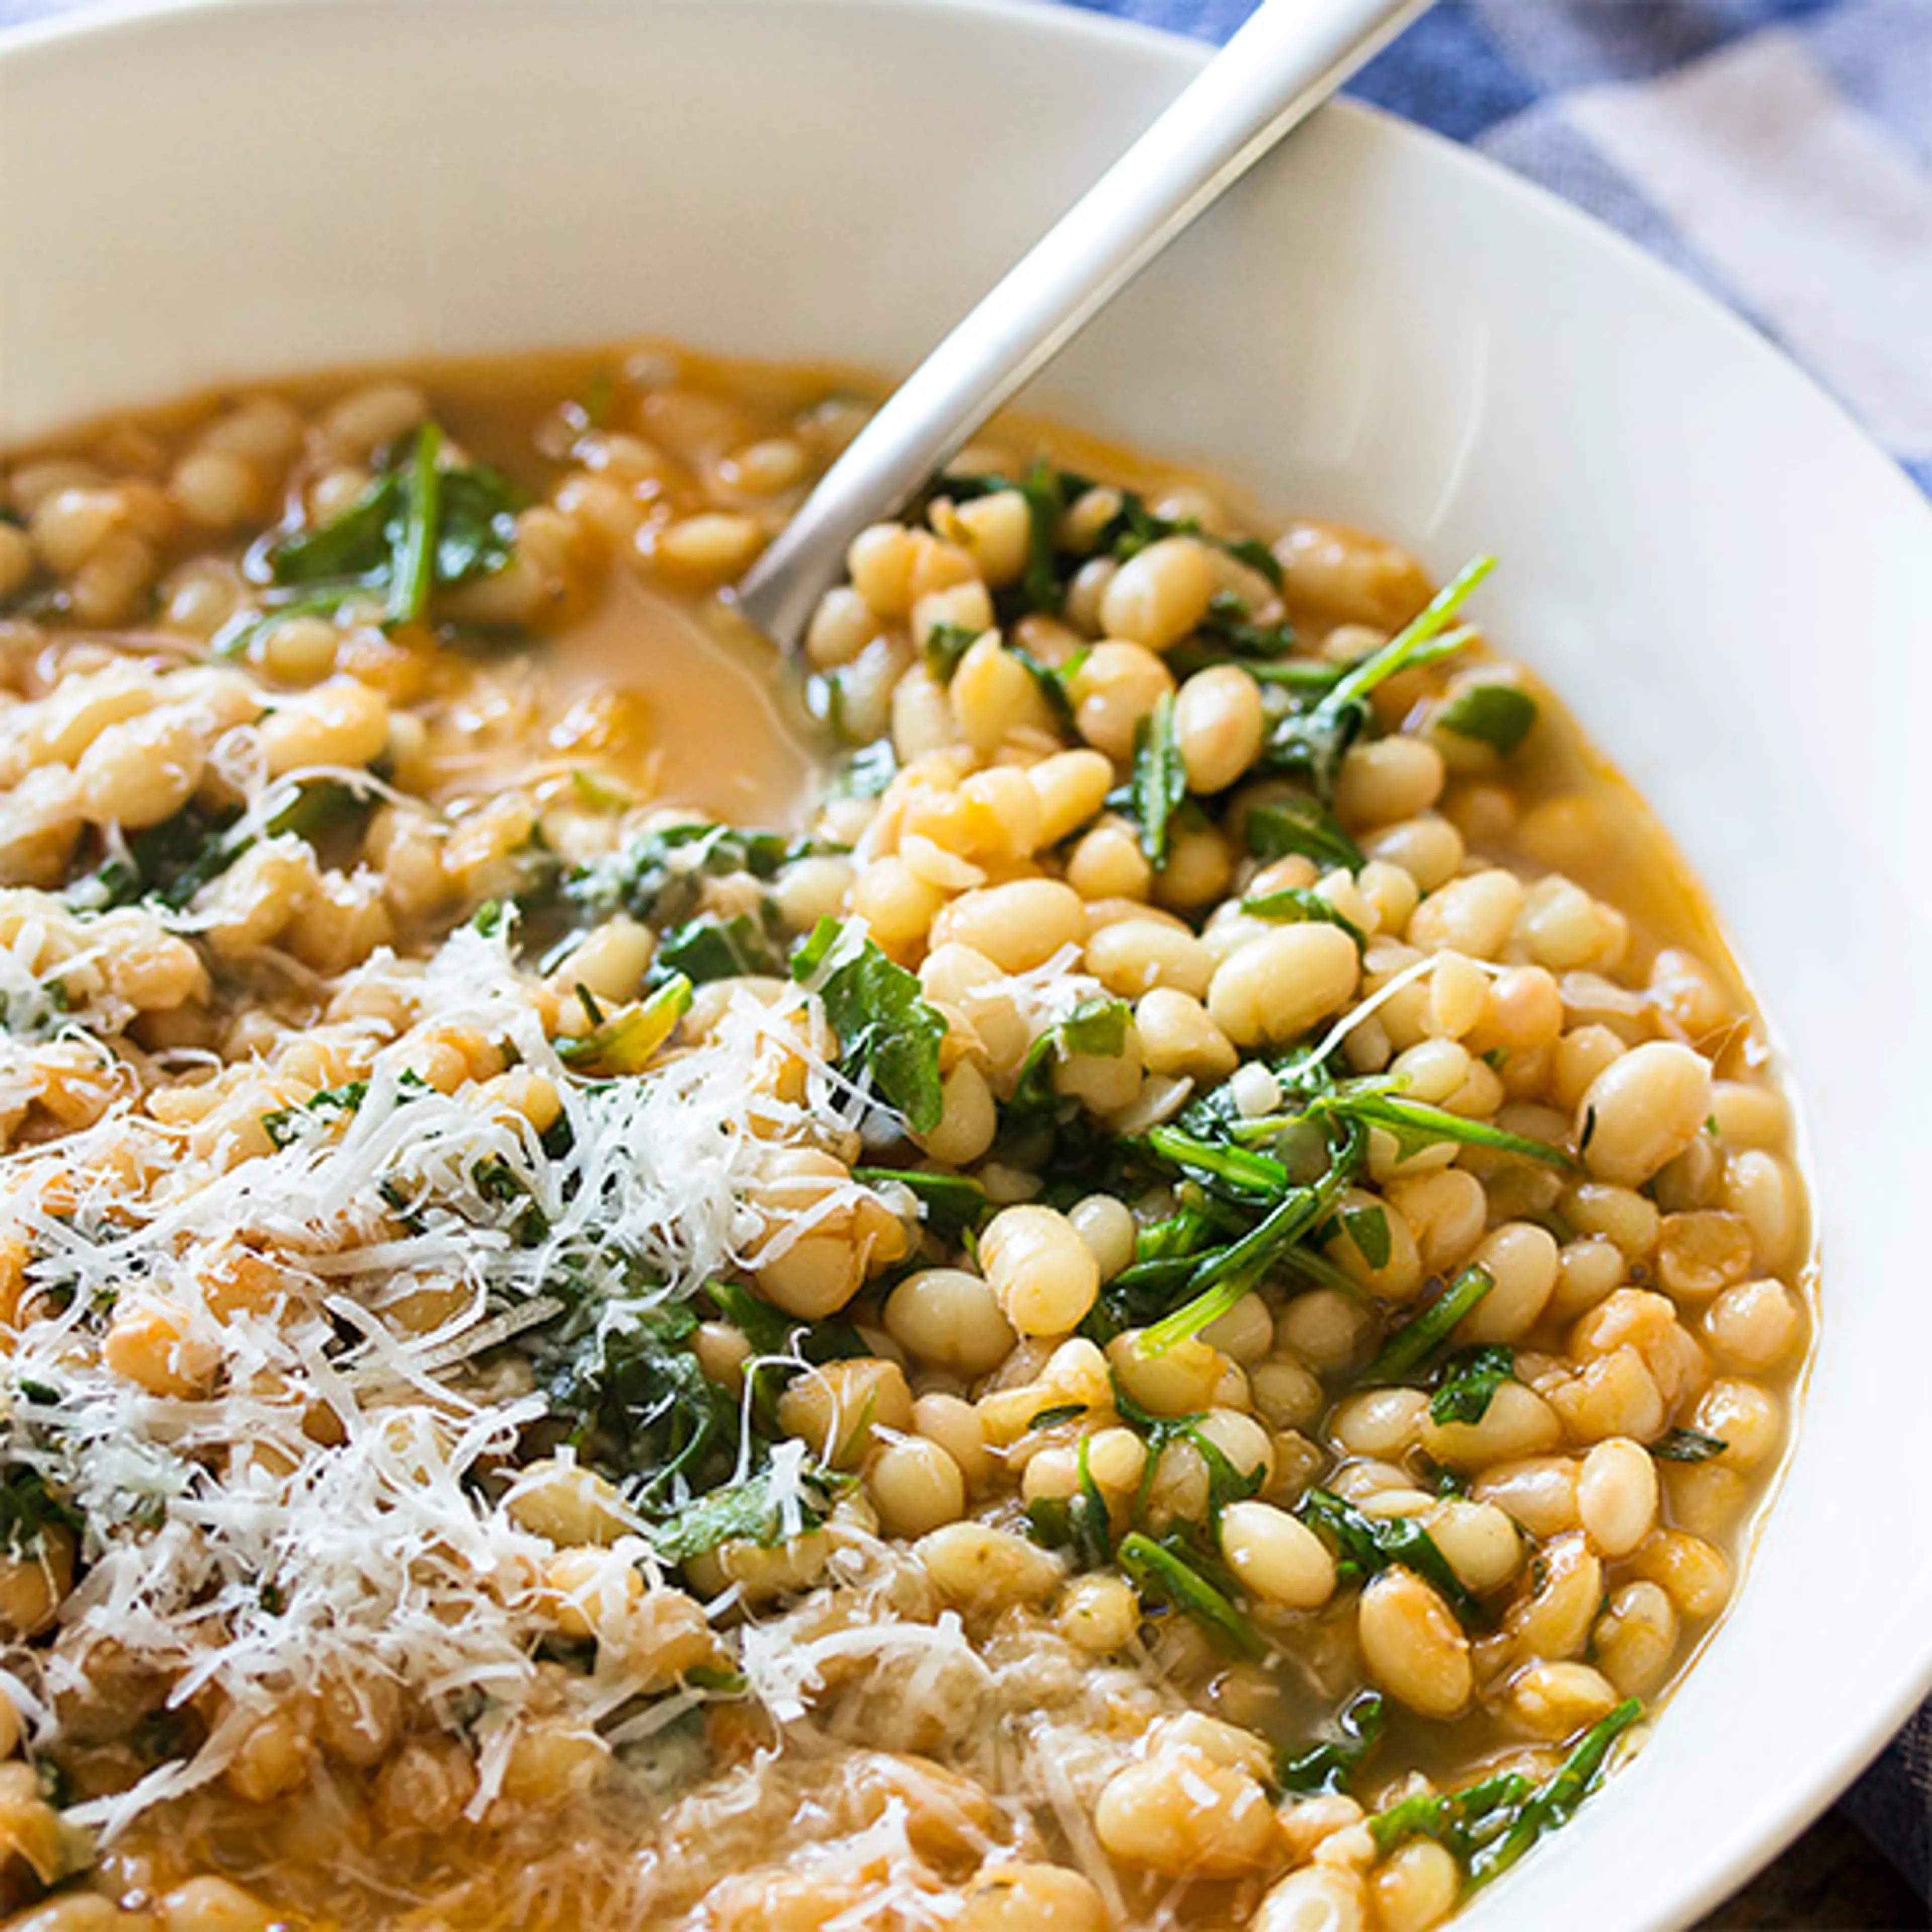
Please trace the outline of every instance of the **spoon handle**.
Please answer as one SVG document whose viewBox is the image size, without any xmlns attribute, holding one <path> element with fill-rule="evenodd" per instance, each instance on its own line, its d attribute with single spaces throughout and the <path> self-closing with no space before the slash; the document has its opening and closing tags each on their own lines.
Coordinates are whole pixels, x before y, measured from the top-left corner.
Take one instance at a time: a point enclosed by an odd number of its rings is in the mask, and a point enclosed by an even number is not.
<svg viewBox="0 0 1932 1932">
<path fill-rule="evenodd" d="M 1298 124 L 1433 0 L 1264 0 L 1252 16 L 1144 133 L 924 359 L 838 458 L 740 586 L 735 598 L 742 614 L 775 642 L 796 644 L 854 536 L 909 499 L 1026 380 L 1042 368 L 1132 277 L 1286 133 Z"/>
</svg>

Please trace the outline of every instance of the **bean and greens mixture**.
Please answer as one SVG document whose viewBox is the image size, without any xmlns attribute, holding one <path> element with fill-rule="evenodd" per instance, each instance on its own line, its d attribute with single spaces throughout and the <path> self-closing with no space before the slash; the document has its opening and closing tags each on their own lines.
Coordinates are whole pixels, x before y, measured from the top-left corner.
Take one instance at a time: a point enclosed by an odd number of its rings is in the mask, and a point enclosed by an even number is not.
<svg viewBox="0 0 1932 1932">
<path fill-rule="evenodd" d="M 1762 1031 L 1695 890 L 1548 694 L 1481 641 L 1485 558 L 1433 588 L 1402 552 L 1334 526 L 1256 526 L 1208 485 L 1042 430 L 998 426 L 897 520 L 862 534 L 788 667 L 718 604 L 866 412 L 832 382 L 650 350 L 228 397 L 83 433 L 0 467 L 0 1902 L 33 1932 L 219 1932 L 302 1926 L 1425 1932 L 1560 1828 L 1628 1753 L 1727 1598 L 1810 1330 L 1808 1217 Z"/>
</svg>

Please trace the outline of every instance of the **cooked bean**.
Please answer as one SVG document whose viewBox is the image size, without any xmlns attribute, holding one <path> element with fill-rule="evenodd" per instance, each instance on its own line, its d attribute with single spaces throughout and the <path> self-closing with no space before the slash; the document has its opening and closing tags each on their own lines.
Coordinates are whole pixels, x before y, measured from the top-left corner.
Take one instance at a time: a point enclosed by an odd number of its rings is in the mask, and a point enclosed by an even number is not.
<svg viewBox="0 0 1932 1932">
<path fill-rule="evenodd" d="M 1110 639 L 1094 646 L 1070 681 L 1077 728 L 1086 742 L 1113 760 L 1124 760 L 1132 755 L 1137 728 L 1162 698 L 1174 688 L 1172 674 L 1157 656 L 1139 644 Z"/>
<path fill-rule="evenodd" d="M 1222 1514 L 1220 1536 L 1222 1555 L 1244 1587 L 1268 1601 L 1298 1610 L 1318 1607 L 1333 1594 L 1336 1583 L 1335 1562 L 1322 1540 L 1298 1519 L 1264 1502 L 1245 1501 L 1228 1504 Z"/>
<path fill-rule="evenodd" d="M 1292 1872 L 1277 1882 L 1264 1898 L 1250 1932 L 1360 1932 L 1367 1922 L 1361 1882 L 1352 1872 L 1311 1866 Z M 1420 1927 L 1435 1922 L 1418 1918 L 1406 1923 Z M 1384 1922 L 1389 1932 L 1398 1932 L 1398 1924 Z"/>
<path fill-rule="evenodd" d="M 988 1224 L 981 1238 L 980 1256 L 988 1280 L 1007 1318 L 1022 1335 L 1067 1334 L 1082 1320 L 1099 1292 L 1100 1270 L 1093 1252 L 1066 1217 L 1046 1207 L 1026 1205 L 1003 1209 Z"/>
<path fill-rule="evenodd" d="M 1107 634 L 1158 651 L 1166 650 L 1190 633 L 1206 615 L 1214 584 L 1204 546 L 1193 537 L 1178 536 L 1160 539 L 1132 556 L 1112 575 L 1100 602 L 1099 619 Z"/>
<path fill-rule="evenodd" d="M 1577 1144 L 1592 1174 L 1614 1184 L 1633 1187 L 1640 1185 L 1691 1144 L 1711 1113 L 1711 1076 L 1708 1063 L 1689 1048 L 1672 1042 L 1652 1042 L 1631 1049 L 1596 1077 L 1584 1096 L 1577 1114 Z"/>
<path fill-rule="evenodd" d="M 1358 952 L 1347 935 L 1330 926 L 1309 923 L 1269 932 L 1226 959 L 1215 970 L 1208 994 L 1208 1012 L 1238 1047 L 1289 1042 L 1341 1007 L 1355 989 L 1358 974 Z"/>
<path fill-rule="evenodd" d="M 955 1268 L 921 1270 L 901 1281 L 886 1300 L 883 1319 L 893 1340 L 924 1364 L 971 1377 L 987 1373 L 1007 1357 L 1017 1339 L 992 1285 L 980 1277 Z"/>
<path fill-rule="evenodd" d="M 1277 1826 L 1262 1785 L 1249 1773 L 1219 1764 L 1196 1746 L 1174 1746 L 1118 1772 L 1102 1790 L 1094 1812 L 1094 1828 L 1103 1847 L 1120 1862 L 1168 1875 L 1208 1879 L 1238 1876 L 1265 1868 L 1271 1861 Z"/>
<path fill-rule="evenodd" d="M 1196 673 L 1180 686 L 1175 704 L 1174 730 L 1190 790 L 1198 794 L 1216 794 L 1238 782 L 1260 753 L 1265 724 L 1260 692 L 1252 676 L 1237 666 L 1221 664 Z"/>
<path fill-rule="evenodd" d="M 1006 973 L 1020 973 L 1041 965 L 1065 948 L 1083 944 L 1086 929 L 1084 910 L 1078 895 L 1064 884 L 1046 879 L 1027 879 L 970 892 L 947 905 L 932 921 L 933 944 L 960 944 L 977 952 Z"/>
<path fill-rule="evenodd" d="M 1585 1458 L 1578 1478 L 1578 1507 L 1582 1526 L 1594 1546 L 1604 1556 L 1613 1558 L 1627 1555 L 1642 1541 L 1656 1520 L 1659 1486 L 1654 1464 L 1642 1445 L 1622 1438 L 1611 1438 L 1598 1444 Z"/>
<path fill-rule="evenodd" d="M 1374 1576 L 1363 1592 L 1358 1610 L 1358 1633 L 1365 1661 L 1375 1682 L 1390 1696 L 1423 1716 L 1445 1720 L 1460 1713 L 1472 1695 L 1474 1683 L 1468 1640 L 1439 1596 L 1422 1580 L 1404 1568 L 1395 1566 Z"/>
</svg>

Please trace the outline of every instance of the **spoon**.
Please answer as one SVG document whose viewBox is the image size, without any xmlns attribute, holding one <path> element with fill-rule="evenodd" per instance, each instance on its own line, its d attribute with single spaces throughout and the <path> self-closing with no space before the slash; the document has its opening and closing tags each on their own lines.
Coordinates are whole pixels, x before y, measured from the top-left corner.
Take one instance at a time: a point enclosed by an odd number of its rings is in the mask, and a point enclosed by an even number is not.
<svg viewBox="0 0 1932 1932">
<path fill-rule="evenodd" d="M 781 646 L 796 647 L 823 591 L 837 578 L 853 538 L 908 500 L 1004 401 L 1049 361 L 1137 272 L 1434 0 L 1264 0 L 1246 23 L 1145 132 L 923 360 L 833 464 L 737 588 L 734 599 L 742 616 Z"/>
</svg>

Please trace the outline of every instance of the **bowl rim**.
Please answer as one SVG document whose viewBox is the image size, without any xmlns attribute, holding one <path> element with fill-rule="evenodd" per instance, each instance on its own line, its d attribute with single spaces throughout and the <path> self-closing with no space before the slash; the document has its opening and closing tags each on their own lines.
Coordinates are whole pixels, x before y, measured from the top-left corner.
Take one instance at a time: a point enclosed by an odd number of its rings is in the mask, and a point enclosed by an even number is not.
<svg viewBox="0 0 1932 1932">
<path fill-rule="evenodd" d="M 1507 208 L 1514 218 L 1596 250 L 1688 326 L 1713 337 L 1727 357 L 1746 362 L 1832 422 L 1844 460 L 1862 466 L 1866 481 L 1898 512 L 1904 529 L 1932 546 L 1932 500 L 1821 379 L 1714 293 L 1586 208 L 1463 142 L 1346 94 L 1318 111 L 1354 122 L 1388 152 L 1456 176 L 1468 190 Z M 1765 1808 L 1748 1844 L 1707 1863 L 1676 1900 L 1682 1923 L 1724 1899 L 1832 1806 L 1932 1694 L 1932 1623 L 1888 1694 L 1870 1676 L 1862 1717 L 1834 1728 L 1830 1746 Z M 782 0 L 787 10 L 904 14 L 920 9 L 982 21 L 994 31 L 1137 46 L 1171 64 L 1179 83 L 1212 57 L 1214 44 L 1174 30 L 1094 10 L 1081 0 Z M 41 50 L 124 35 L 157 24 L 218 16 L 326 11 L 334 0 L 85 0 L 75 8 L 0 25 L 0 88 L 15 62 Z M 372 0 L 374 6 L 477 12 L 494 4 L 509 13 L 532 0 Z M 1774 1531 L 1778 1494 L 1799 1438 L 1796 1434 L 1750 1533 L 1750 1546 Z M 702 10 L 716 0 L 648 0 L 656 8 Z M 1802 1400 L 1818 1368 L 1816 1336 L 1798 1382 Z M 544 0 L 544 5 L 588 10 L 623 0 Z M 780 0 L 737 0 L 756 9 Z M 1820 1296 L 1813 1304 L 1820 1319 L 1829 1302 Z M 1722 1643 L 1722 1618 L 1709 1640 Z"/>
</svg>

